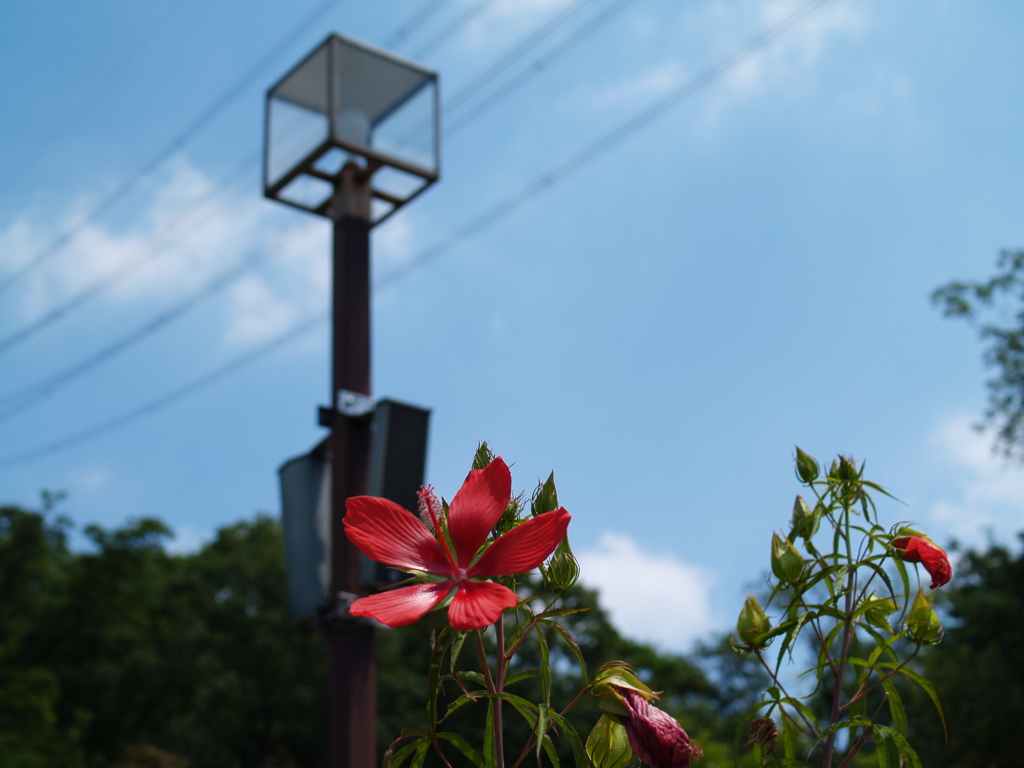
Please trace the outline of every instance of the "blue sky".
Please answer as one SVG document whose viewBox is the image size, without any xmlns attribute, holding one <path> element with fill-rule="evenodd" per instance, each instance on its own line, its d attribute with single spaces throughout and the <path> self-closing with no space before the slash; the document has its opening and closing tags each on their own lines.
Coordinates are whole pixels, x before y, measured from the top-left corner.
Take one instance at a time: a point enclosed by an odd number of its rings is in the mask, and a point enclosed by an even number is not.
<svg viewBox="0 0 1024 768">
<path fill-rule="evenodd" d="M 553 468 L 585 571 L 625 631 L 675 649 L 732 624 L 744 596 L 767 567 L 770 532 L 785 525 L 797 486 L 791 469 L 794 443 L 825 461 L 840 451 L 868 461 L 868 474 L 908 504 L 882 504 L 883 518 L 917 520 L 939 541 L 1010 541 L 1023 524 L 1024 475 L 991 456 L 987 439 L 969 429 L 984 408 L 982 350 L 969 327 L 943 320 L 927 301 L 931 289 L 953 278 L 981 278 L 991 273 L 998 250 L 1023 244 L 1024 88 L 1016 58 L 1024 10 L 1015 3 L 831 1 L 779 38 L 486 227 L 452 241 L 473 220 L 690 81 L 802 4 L 783 0 L 379 0 L 124 3 L 100 0 L 91 4 L 8 2 L 0 12 L 0 284 L 43 251 L 50 255 L 0 295 L 0 345 L 74 300 L 79 303 L 0 352 L 0 398 L 53 376 L 197 295 L 220 274 L 239 265 L 236 276 L 124 351 L 0 422 L 0 500 L 35 506 L 41 488 L 68 491 L 64 511 L 80 523 L 120 524 L 132 516 L 157 515 L 178 531 L 178 548 L 194 548 L 222 524 L 278 509 L 276 468 L 322 439 L 315 409 L 328 398 L 327 328 L 323 323 L 207 386 L 92 439 L 11 465 L 3 462 L 124 414 L 263 347 L 328 306 L 329 224 L 263 199 L 258 180 L 265 89 L 332 31 L 392 48 L 440 71 L 442 98 L 451 96 L 563 11 L 562 24 L 480 94 L 528 71 L 519 88 L 443 139 L 442 181 L 374 231 L 373 375 L 375 392 L 433 408 L 428 478 L 443 495 L 454 495 L 482 438 L 513 465 L 515 487 L 528 490 Z M 133 188 L 98 215 L 92 212 L 130 181 Z M 436 14 L 413 30 L 408 23 L 436 4 Z M 111 284 L 86 300 L 75 299 L 100 282 Z"/>
</svg>

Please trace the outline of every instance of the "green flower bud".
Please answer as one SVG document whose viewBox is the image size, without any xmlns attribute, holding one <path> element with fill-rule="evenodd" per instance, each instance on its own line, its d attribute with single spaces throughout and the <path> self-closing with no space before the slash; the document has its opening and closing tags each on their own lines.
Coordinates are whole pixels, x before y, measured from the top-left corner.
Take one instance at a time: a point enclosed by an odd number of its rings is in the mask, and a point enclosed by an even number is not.
<svg viewBox="0 0 1024 768">
<path fill-rule="evenodd" d="M 907 618 L 905 636 L 913 642 L 928 645 L 936 645 L 941 641 L 943 634 L 943 628 L 922 587 L 912 605 Z"/>
<path fill-rule="evenodd" d="M 574 585 L 578 580 L 580 573 L 579 565 L 570 548 L 567 536 L 558 545 L 547 564 L 540 567 L 547 585 L 554 590 L 564 590 Z"/>
<path fill-rule="evenodd" d="M 618 719 L 603 713 L 586 741 L 586 751 L 595 768 L 625 768 L 633 760 L 633 753 L 624 726 Z"/>
<path fill-rule="evenodd" d="M 755 639 L 771 630 L 771 623 L 755 597 L 748 595 L 738 619 L 737 626 L 737 633 L 741 642 L 753 648 Z"/>
<path fill-rule="evenodd" d="M 866 596 L 864 603 L 867 607 L 863 614 L 870 625 L 881 629 L 892 630 L 888 620 L 888 616 L 897 610 L 898 607 L 894 600 L 887 598 L 883 598 L 874 594 Z"/>
<path fill-rule="evenodd" d="M 812 457 L 804 452 L 798 447 L 796 447 L 796 472 L 799 479 L 805 483 L 809 483 L 818 478 L 819 472 L 819 466 L 817 461 Z"/>
<path fill-rule="evenodd" d="M 847 457 L 839 454 L 838 463 L 833 462 L 831 474 L 842 481 L 853 481 L 859 479 L 859 475 L 855 461 L 852 457 Z"/>
<path fill-rule="evenodd" d="M 816 509 L 813 512 L 801 495 L 797 495 L 794 505 L 791 521 L 792 530 L 794 535 L 801 536 L 805 541 L 813 537 L 817 532 L 821 517 L 820 510 Z"/>
<path fill-rule="evenodd" d="M 531 515 L 535 516 L 553 511 L 559 507 L 553 474 L 551 471 L 548 479 L 544 483 L 539 485 L 535 491 L 531 503 Z"/>
<path fill-rule="evenodd" d="M 780 537 L 777 533 L 773 533 L 771 557 L 771 565 L 773 573 L 782 584 L 793 584 L 798 581 L 803 569 L 803 558 L 787 538 Z"/>
<path fill-rule="evenodd" d="M 624 702 L 622 690 L 631 690 L 649 701 L 658 698 L 656 694 L 636 676 L 634 668 L 623 661 L 613 661 L 605 664 L 595 673 L 590 689 L 590 695 L 593 703 L 602 712 L 618 717 L 628 717 L 631 711 Z"/>
</svg>

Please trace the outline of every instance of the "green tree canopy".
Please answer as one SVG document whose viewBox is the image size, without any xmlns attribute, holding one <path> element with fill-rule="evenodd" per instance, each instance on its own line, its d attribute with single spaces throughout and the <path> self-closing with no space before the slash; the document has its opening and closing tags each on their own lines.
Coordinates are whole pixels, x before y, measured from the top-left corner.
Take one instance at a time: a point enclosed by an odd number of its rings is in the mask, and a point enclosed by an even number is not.
<svg viewBox="0 0 1024 768">
<path fill-rule="evenodd" d="M 311 768 L 326 765 L 328 656 L 321 632 L 289 627 L 281 529 L 277 520 L 264 516 L 219 529 L 213 541 L 190 555 L 168 553 L 169 528 L 155 519 L 139 519 L 112 530 L 93 525 L 84 530 L 90 546 L 75 552 L 68 547 L 69 522 L 48 510 L 39 512 L 0 506 L 0 747 L 3 768 Z M 653 688 L 664 691 L 662 703 L 706 749 L 705 768 L 732 765 L 731 746 L 738 715 L 760 688 L 759 672 L 721 643 L 692 658 L 668 654 L 621 637 L 600 607 L 574 617 L 572 624 L 590 672 L 609 659 L 628 659 Z M 381 754 L 402 729 L 423 721 L 428 650 L 423 625 L 377 632 Z M 564 704 L 581 685 L 575 663 L 567 654 L 556 662 L 555 698 Z M 597 595 L 577 585 L 563 598 L 581 605 L 594 605 Z M 585 702 L 572 711 L 584 733 L 598 716 Z"/>
</svg>

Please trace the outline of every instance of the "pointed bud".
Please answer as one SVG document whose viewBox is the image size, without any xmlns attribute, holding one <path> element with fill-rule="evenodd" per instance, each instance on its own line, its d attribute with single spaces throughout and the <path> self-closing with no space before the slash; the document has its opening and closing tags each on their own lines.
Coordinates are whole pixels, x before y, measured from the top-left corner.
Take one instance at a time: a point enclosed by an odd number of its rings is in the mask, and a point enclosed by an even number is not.
<svg viewBox="0 0 1024 768">
<path fill-rule="evenodd" d="M 799 479 L 805 483 L 809 483 L 818 478 L 819 472 L 819 466 L 817 461 L 798 447 L 796 447 L 796 472 Z"/>
<path fill-rule="evenodd" d="M 564 590 L 576 584 L 580 574 L 580 569 L 578 563 L 571 550 L 567 535 L 558 546 L 548 562 L 540 568 L 547 585 L 554 590 Z"/>
<path fill-rule="evenodd" d="M 756 638 L 770 631 L 772 624 L 754 596 L 748 595 L 737 621 L 737 633 L 741 643 L 754 648 Z"/>
<path fill-rule="evenodd" d="M 866 597 L 863 605 L 866 609 L 863 614 L 867 620 L 869 624 L 881 629 L 892 630 L 888 620 L 888 616 L 897 610 L 898 607 L 894 600 L 871 594 Z"/>
<path fill-rule="evenodd" d="M 793 535 L 802 537 L 805 541 L 812 538 L 817 532 L 821 517 L 821 511 L 817 507 L 813 512 L 801 495 L 797 495 L 794 505 L 791 521 Z"/>
<path fill-rule="evenodd" d="M 922 588 L 915 599 L 907 616 L 905 636 L 913 642 L 928 645 L 936 645 L 942 640 L 943 628 L 939 619 Z"/>
<path fill-rule="evenodd" d="M 771 557 L 771 567 L 774 574 L 779 581 L 784 584 L 793 584 L 798 581 L 803 569 L 803 558 L 787 538 L 780 537 L 777 533 L 773 533 Z"/>
<path fill-rule="evenodd" d="M 487 442 L 484 441 L 479 444 L 474 456 L 472 465 L 472 469 L 478 470 L 487 467 L 494 458 L 493 452 L 489 448 Z"/>
<path fill-rule="evenodd" d="M 858 480 L 859 476 L 855 461 L 852 457 L 848 457 L 841 455 L 839 457 L 838 466 L 835 466 L 833 474 L 837 476 L 839 480 L 846 481 Z"/>
<path fill-rule="evenodd" d="M 531 503 L 531 515 L 535 516 L 553 511 L 559 507 L 558 502 L 554 479 L 552 472 L 544 483 L 539 485 L 535 491 Z"/>
</svg>

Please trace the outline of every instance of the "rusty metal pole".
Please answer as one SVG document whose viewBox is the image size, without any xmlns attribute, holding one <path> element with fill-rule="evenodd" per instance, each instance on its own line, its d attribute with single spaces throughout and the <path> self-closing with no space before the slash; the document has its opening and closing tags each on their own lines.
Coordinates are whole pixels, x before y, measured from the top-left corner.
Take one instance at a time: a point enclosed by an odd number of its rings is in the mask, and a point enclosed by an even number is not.
<svg viewBox="0 0 1024 768">
<path fill-rule="evenodd" d="M 370 396 L 370 295 L 369 272 L 370 188 L 368 174 L 352 162 L 344 170 L 335 192 L 333 233 L 332 418 L 331 436 L 332 590 L 335 606 L 359 589 L 359 552 L 344 535 L 343 524 L 346 498 L 366 493 L 370 452 L 370 421 L 345 417 L 339 412 L 341 390 Z M 373 627 L 352 620 L 343 612 L 328 625 L 330 663 L 329 768 L 376 768 L 376 676 Z"/>
</svg>

